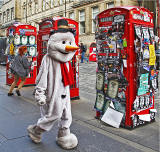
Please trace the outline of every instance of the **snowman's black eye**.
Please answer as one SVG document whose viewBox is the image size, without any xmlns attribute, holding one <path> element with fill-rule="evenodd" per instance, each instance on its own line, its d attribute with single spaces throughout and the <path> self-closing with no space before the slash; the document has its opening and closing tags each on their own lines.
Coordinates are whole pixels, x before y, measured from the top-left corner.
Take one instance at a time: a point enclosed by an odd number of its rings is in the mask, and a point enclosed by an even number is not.
<svg viewBox="0 0 160 152">
<path fill-rule="evenodd" d="M 71 45 L 71 42 L 68 43 Z"/>
<path fill-rule="evenodd" d="M 62 40 L 62 44 L 65 44 L 67 42 L 63 41 Z"/>
</svg>

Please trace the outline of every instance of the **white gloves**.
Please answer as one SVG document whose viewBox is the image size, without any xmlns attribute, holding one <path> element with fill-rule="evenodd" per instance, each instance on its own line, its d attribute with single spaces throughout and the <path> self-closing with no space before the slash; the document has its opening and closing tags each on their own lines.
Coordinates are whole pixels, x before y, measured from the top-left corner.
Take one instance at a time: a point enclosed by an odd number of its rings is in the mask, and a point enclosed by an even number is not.
<svg viewBox="0 0 160 152">
<path fill-rule="evenodd" d="M 35 94 L 35 98 L 38 104 L 41 106 L 45 105 L 46 103 L 45 89 L 41 88 L 36 88 Z"/>
</svg>

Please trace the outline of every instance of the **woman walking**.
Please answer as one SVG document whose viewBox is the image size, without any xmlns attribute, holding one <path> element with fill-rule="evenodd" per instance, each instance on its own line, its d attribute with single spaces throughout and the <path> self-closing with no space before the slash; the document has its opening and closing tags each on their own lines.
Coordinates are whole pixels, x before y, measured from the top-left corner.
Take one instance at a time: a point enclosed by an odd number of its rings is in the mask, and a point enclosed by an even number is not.
<svg viewBox="0 0 160 152">
<path fill-rule="evenodd" d="M 33 58 L 27 58 L 25 55 L 26 52 L 27 54 L 27 46 L 21 46 L 19 49 L 18 55 L 16 56 L 15 57 L 13 62 L 11 66 L 11 73 L 14 74 L 14 80 L 9 90 L 8 95 L 9 96 L 10 96 L 14 95 L 12 91 L 13 91 L 13 90 L 17 84 L 20 78 L 21 78 L 21 81 L 16 90 L 16 94 L 21 97 L 20 90 L 24 84 L 27 76 L 28 76 L 29 72 L 30 72 L 30 68 L 32 61 L 29 60 Z"/>
</svg>

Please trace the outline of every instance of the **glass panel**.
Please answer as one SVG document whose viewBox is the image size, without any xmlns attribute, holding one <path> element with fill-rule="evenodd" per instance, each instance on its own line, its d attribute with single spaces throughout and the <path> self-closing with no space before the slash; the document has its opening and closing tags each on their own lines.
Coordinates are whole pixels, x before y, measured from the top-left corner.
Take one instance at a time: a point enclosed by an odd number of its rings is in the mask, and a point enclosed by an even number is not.
<svg viewBox="0 0 160 152">
<path fill-rule="evenodd" d="M 29 41 L 30 45 L 34 45 L 35 43 L 35 36 L 29 36 Z"/>
<path fill-rule="evenodd" d="M 107 3 L 107 8 L 113 8 L 114 6 L 114 2 L 111 2 Z"/>
<path fill-rule="evenodd" d="M 42 9 L 45 10 L 45 8 L 46 2 L 43 0 L 43 4 Z"/>
<path fill-rule="evenodd" d="M 73 12 L 69 14 L 69 18 L 74 19 L 74 12 Z"/>
<path fill-rule="evenodd" d="M 14 43 L 15 45 L 19 45 L 20 43 L 20 36 L 19 35 L 15 35 L 14 39 Z"/>
<path fill-rule="evenodd" d="M 93 9 L 92 7 L 92 19 L 95 19 L 96 16 L 99 12 L 98 7 L 94 7 Z"/>
<path fill-rule="evenodd" d="M 29 55 L 33 57 L 36 56 L 36 47 L 30 47 L 29 51 Z"/>
<path fill-rule="evenodd" d="M 26 45 L 28 41 L 28 40 L 27 36 L 22 36 L 21 40 L 22 44 L 22 45 Z"/>
<path fill-rule="evenodd" d="M 83 10 L 82 9 L 79 13 L 79 21 L 85 21 L 85 11 Z"/>
<path fill-rule="evenodd" d="M 62 5 L 63 4 L 63 0 L 59 0 L 60 5 Z"/>
<path fill-rule="evenodd" d="M 51 2 L 51 9 L 54 5 L 54 0 L 51 0 L 50 4 Z"/>
<path fill-rule="evenodd" d="M 85 33 L 85 22 L 80 22 L 80 34 Z"/>
<path fill-rule="evenodd" d="M 96 29 L 96 21 L 94 20 L 92 20 L 92 32 L 94 33 Z"/>
</svg>

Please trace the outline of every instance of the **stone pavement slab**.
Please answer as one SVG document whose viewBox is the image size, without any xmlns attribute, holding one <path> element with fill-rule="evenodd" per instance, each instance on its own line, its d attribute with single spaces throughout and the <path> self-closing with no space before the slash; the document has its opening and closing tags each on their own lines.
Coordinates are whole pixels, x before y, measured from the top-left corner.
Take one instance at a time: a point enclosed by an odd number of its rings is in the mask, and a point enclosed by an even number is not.
<svg viewBox="0 0 160 152">
<path fill-rule="evenodd" d="M 104 135 L 80 125 L 75 122 L 74 122 L 71 128 L 72 132 L 76 134 L 78 138 L 79 142 L 79 143 L 78 147 L 73 150 L 69 150 L 72 152 L 122 152 L 126 151 L 131 152 L 140 152 L 142 151 L 126 144 L 122 143 Z M 49 132 L 45 133 L 43 136 L 43 140 L 41 144 L 36 144 L 32 143 L 30 139 L 27 136 L 27 135 L 20 137 L 15 138 L 11 140 L 8 140 L 5 142 L 0 146 L 0 150 L 4 152 L 39 152 L 43 151 L 48 152 L 64 152 L 67 150 L 63 150 L 56 145 L 55 139 L 57 131 L 57 127 L 53 127 L 53 129 Z"/>
<path fill-rule="evenodd" d="M 137 128 L 132 130 L 128 130 L 123 128 L 118 129 L 102 123 L 94 118 L 96 113 L 94 109 L 93 109 L 95 101 L 95 73 L 94 75 L 95 68 L 95 64 L 85 64 L 80 66 L 81 73 L 84 75 L 80 77 L 81 82 L 80 85 L 80 100 L 72 101 L 73 123 L 71 127 L 72 131 L 77 134 L 80 143 L 77 149 L 71 151 L 76 152 L 116 152 L 120 152 L 118 151 L 127 152 L 136 152 L 143 151 L 148 152 L 155 151 L 159 152 L 159 110 L 160 108 L 158 100 L 160 99 L 159 96 L 156 96 L 156 101 L 155 106 L 158 110 L 158 114 L 156 116 L 156 122 Z M 5 81 L 0 81 L 0 87 L 1 89 L 3 84 L 3 92 L 0 88 L 0 145 L 0 152 L 6 152 L 42 152 L 40 151 L 51 152 L 64 152 L 55 144 L 55 139 L 57 131 L 57 127 L 53 128 L 51 132 L 45 134 L 44 137 L 43 143 L 39 145 L 35 145 L 28 140 L 29 138 L 27 137 L 26 128 L 29 124 L 36 122 L 39 116 L 39 108 L 35 104 L 34 98 L 33 94 L 34 86 L 28 87 L 24 87 L 22 93 L 21 97 L 13 96 L 15 97 L 8 97 L 7 92 L 9 87 L 4 84 Z M 1 78 L 5 79 L 3 72 Z M 17 144 L 21 148 L 19 149 L 17 148 Z M 93 81 L 86 81 L 90 79 Z M 84 126 L 83 124 L 77 122 L 83 122 Z M 10 147 L 14 147 L 13 149 Z M 18 127 L 21 126 L 21 128 Z M 114 136 L 114 138 L 111 137 Z"/>
</svg>

